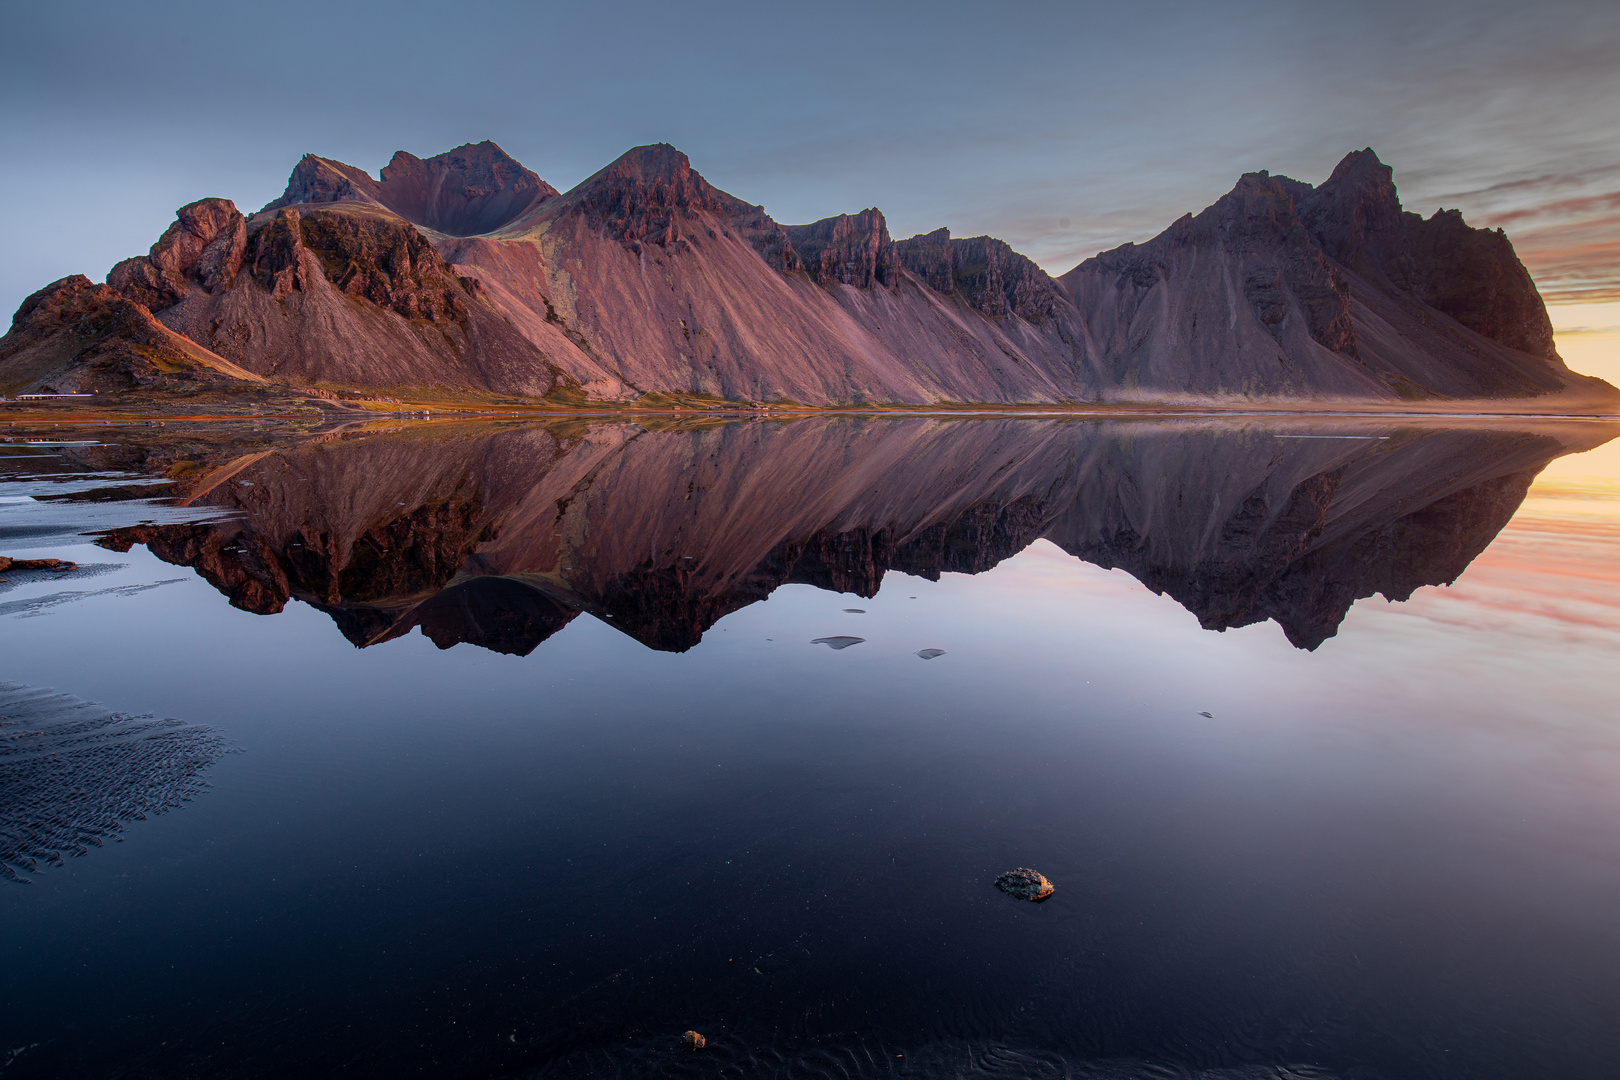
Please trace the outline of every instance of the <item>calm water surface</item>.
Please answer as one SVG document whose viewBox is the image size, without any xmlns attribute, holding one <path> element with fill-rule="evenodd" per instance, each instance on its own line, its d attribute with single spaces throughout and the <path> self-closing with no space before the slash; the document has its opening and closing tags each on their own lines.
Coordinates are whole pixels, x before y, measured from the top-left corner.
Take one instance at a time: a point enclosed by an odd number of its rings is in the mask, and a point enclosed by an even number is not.
<svg viewBox="0 0 1620 1080">
<path fill-rule="evenodd" d="M 114 431 L 0 449 L 0 554 L 74 559 L 77 572 L 11 571 L 0 605 L 0 1077 L 566 1076 L 1613 1077 L 1620 1065 L 1620 460 L 1602 423 L 817 420 L 652 429 L 624 421 L 285 436 L 217 428 Z M 1001 895 L 996 874 L 1034 866 L 1058 886 L 1040 906 Z M 679 1048 L 688 1027 L 708 1036 L 701 1054 Z"/>
</svg>

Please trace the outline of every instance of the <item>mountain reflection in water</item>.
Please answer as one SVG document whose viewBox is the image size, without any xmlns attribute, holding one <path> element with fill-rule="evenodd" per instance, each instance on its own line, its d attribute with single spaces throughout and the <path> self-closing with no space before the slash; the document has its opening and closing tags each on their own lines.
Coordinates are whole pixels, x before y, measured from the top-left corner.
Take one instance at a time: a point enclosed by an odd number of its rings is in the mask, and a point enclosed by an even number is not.
<svg viewBox="0 0 1620 1080">
<path fill-rule="evenodd" d="M 207 467 L 171 466 L 187 503 L 234 513 L 201 523 L 144 525 L 114 530 L 100 542 L 121 552 L 141 543 L 166 562 L 193 567 L 240 608 L 268 615 L 297 598 L 329 614 L 349 641 L 362 648 L 420 629 L 442 649 L 464 641 L 503 653 L 526 655 L 585 610 L 653 649 L 684 652 L 721 618 L 791 582 L 872 597 L 889 569 L 935 580 L 944 572 L 979 574 L 1043 537 L 1084 561 L 1125 570 L 1157 593 L 1169 594 L 1213 631 L 1275 619 L 1295 646 L 1314 650 L 1335 633 L 1354 601 L 1377 594 L 1404 601 L 1419 587 L 1452 582 L 1510 520 L 1536 474 L 1553 458 L 1604 442 L 1601 428 L 1416 426 L 1355 422 L 815 418 L 789 423 L 736 423 L 650 430 L 627 420 L 359 434 L 293 444 Z"/>
</svg>

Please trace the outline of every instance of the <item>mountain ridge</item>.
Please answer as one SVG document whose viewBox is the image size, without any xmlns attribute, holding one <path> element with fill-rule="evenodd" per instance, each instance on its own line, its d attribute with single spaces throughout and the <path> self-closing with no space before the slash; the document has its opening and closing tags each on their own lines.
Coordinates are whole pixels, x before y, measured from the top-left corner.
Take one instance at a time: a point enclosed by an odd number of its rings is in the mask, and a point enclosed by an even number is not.
<svg viewBox="0 0 1620 1080">
<path fill-rule="evenodd" d="M 185 205 L 148 254 L 119 262 L 107 286 L 220 363 L 283 384 L 395 393 L 435 392 L 611 405 L 653 394 L 829 407 L 884 404 L 1381 403 L 1514 398 L 1620 400 L 1609 384 L 1570 372 L 1557 355 L 1544 305 L 1504 233 L 1471 229 L 1454 210 L 1425 219 L 1401 209 L 1390 169 L 1369 149 L 1349 154 L 1320 187 L 1263 172 L 1245 174 L 1231 192 L 1149 240 L 1098 254 L 1057 279 L 996 237 L 953 238 L 947 228 L 896 241 L 877 207 L 793 226 L 712 185 L 670 144 L 636 147 L 562 193 L 487 140 L 423 159 L 398 151 L 378 175 L 309 154 L 295 166 L 282 196 L 250 216 L 217 197 Z M 9 366 L 0 358 L 0 392 L 49 389 L 70 379 L 72 364 Z"/>
</svg>

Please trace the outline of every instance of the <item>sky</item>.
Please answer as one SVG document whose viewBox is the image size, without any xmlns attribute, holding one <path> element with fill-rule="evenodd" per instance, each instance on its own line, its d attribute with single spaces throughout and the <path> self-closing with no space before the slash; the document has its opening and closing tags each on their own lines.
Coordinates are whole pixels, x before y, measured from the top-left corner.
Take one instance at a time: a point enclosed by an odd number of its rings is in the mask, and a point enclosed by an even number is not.
<svg viewBox="0 0 1620 1080">
<path fill-rule="evenodd" d="M 10 312 L 28 293 L 70 272 L 101 279 L 116 260 L 146 251 L 186 201 L 221 195 L 253 210 L 276 197 L 305 151 L 377 171 L 398 148 L 423 156 L 489 137 L 563 191 L 637 144 L 670 141 L 713 183 L 793 224 L 877 205 L 897 238 L 947 225 L 955 235 L 998 235 L 1057 275 L 1103 249 L 1146 239 L 1224 194 L 1243 172 L 1264 169 L 1319 183 L 1346 152 L 1371 145 L 1392 167 L 1405 207 L 1423 214 L 1457 207 L 1472 224 L 1506 229 L 1551 306 L 1561 349 L 1576 367 L 1620 381 L 1620 9 L 1614 0 L 1375 2 L 900 3 L 521 3 L 502 0 L 282 3 L 0 0 L 0 138 L 6 167 L 0 170 L 0 308 Z"/>
</svg>

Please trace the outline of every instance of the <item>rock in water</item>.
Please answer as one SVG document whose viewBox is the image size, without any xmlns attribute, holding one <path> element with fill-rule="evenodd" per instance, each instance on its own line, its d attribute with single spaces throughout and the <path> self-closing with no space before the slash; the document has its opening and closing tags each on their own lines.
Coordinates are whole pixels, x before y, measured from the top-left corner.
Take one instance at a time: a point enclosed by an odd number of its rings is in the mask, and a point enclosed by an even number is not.
<svg viewBox="0 0 1620 1080">
<path fill-rule="evenodd" d="M 689 1050 L 698 1050 L 703 1049 L 706 1045 L 706 1040 L 703 1035 L 693 1030 L 688 1030 L 682 1034 L 682 1043 Z"/>
<path fill-rule="evenodd" d="M 54 570 L 60 572 L 71 571 L 77 569 L 77 564 L 70 561 L 52 558 L 32 559 L 16 559 L 0 555 L 0 573 L 10 570 Z"/>
<path fill-rule="evenodd" d="M 1054 887 L 1045 876 L 1031 869 L 1020 867 L 1002 874 L 996 880 L 996 888 L 1017 899 L 1038 902 L 1045 901 L 1054 891 Z"/>
<path fill-rule="evenodd" d="M 811 644 L 825 644 L 834 650 L 841 650 L 863 642 L 864 638 L 849 636 L 835 636 L 812 639 Z"/>
<path fill-rule="evenodd" d="M 925 648 L 916 652 L 915 655 L 923 659 L 929 660 L 945 654 L 945 650 L 933 648 Z"/>
</svg>

